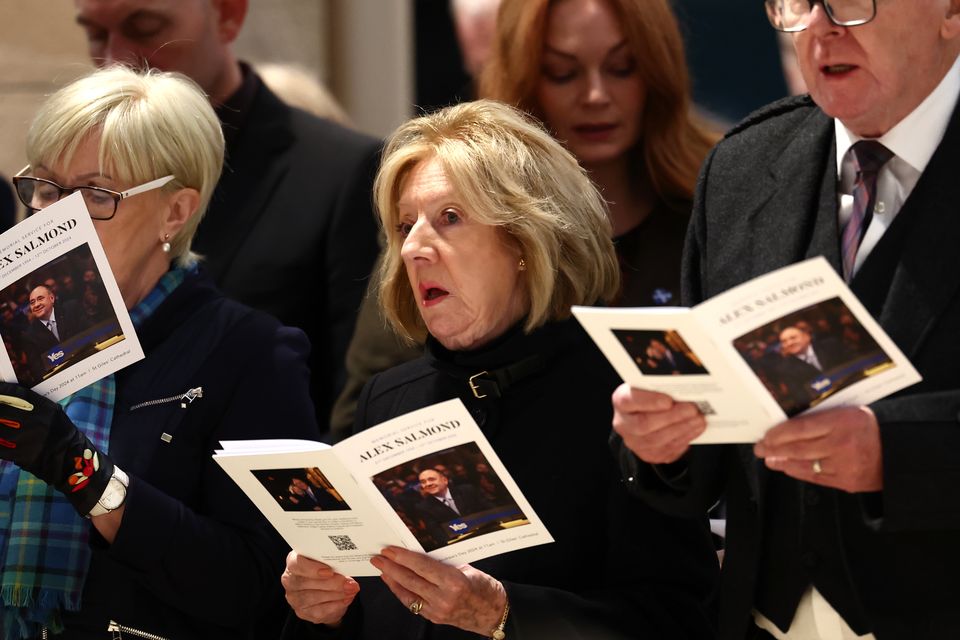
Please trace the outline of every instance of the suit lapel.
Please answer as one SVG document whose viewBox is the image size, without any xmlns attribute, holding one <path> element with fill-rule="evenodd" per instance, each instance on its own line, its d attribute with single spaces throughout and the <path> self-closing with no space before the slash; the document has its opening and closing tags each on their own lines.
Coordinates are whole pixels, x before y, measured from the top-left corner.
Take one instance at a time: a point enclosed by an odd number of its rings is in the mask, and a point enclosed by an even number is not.
<svg viewBox="0 0 960 640">
<path fill-rule="evenodd" d="M 956 202 L 957 171 L 960 166 L 960 105 L 957 106 L 942 141 L 920 179 L 884 238 L 892 232 L 903 234 L 901 251 L 894 257 L 896 263 L 879 319 L 881 325 L 910 359 L 922 346 L 926 336 L 948 304 L 956 297 L 960 283 L 956 275 L 960 270 L 960 252 L 956 249 L 960 238 L 960 222 Z"/>
<path fill-rule="evenodd" d="M 222 176 L 213 195 L 208 213 L 201 224 L 194 247 L 199 253 L 208 255 L 207 269 L 215 281 L 222 284 L 225 276 L 245 241 L 267 209 L 272 195 L 289 168 L 283 152 L 295 141 L 289 122 L 290 109 L 264 86 L 260 84 L 243 128 L 238 134 L 233 155 L 226 159 Z"/>
<path fill-rule="evenodd" d="M 752 247 L 752 275 L 759 275 L 813 256 L 823 255 L 838 272 L 841 264 L 837 220 L 837 183 L 833 121 L 817 108 L 800 127 L 759 182 L 753 204 L 749 206 L 751 227 L 756 239 Z M 764 489 L 769 472 L 763 463 L 754 456 L 752 445 L 738 445 L 737 450 L 747 472 L 748 483 L 762 506 Z"/>
<path fill-rule="evenodd" d="M 784 147 L 776 162 L 772 163 L 756 191 L 750 222 L 756 241 L 753 247 L 753 276 L 817 255 L 824 255 L 836 269 L 840 264 L 836 217 L 836 170 L 832 151 L 835 147 L 832 120 L 816 109 Z"/>
</svg>

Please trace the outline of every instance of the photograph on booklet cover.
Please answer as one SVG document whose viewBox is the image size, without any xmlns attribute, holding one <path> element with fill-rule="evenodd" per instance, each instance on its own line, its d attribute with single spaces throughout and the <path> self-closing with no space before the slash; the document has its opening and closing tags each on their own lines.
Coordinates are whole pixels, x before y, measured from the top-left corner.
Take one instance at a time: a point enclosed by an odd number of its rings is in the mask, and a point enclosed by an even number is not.
<svg viewBox="0 0 960 640">
<path fill-rule="evenodd" d="M 29 386 L 36 392 L 56 401 L 142 358 L 143 353 L 132 322 L 81 194 L 74 193 L 34 214 L 0 235 L 0 332 L 5 348 L 0 351 L 0 378 Z"/>
<path fill-rule="evenodd" d="M 5 349 L 20 383 L 31 387 L 126 338 L 103 288 L 101 274 L 93 258 L 88 244 L 82 244 L 34 270 L 0 290 L 0 331 L 3 335 Z"/>
<path fill-rule="evenodd" d="M 350 507 L 326 476 L 316 467 L 310 468 L 276 469 L 258 469 L 250 471 L 261 483 L 284 511 L 349 511 Z"/>
<path fill-rule="evenodd" d="M 492 532 L 529 524 L 529 520 L 507 491 L 476 443 L 470 442 L 434 452 L 385 470 L 370 479 L 425 550 L 429 551 Z"/>
<path fill-rule="evenodd" d="M 787 416 L 793 416 L 818 404 L 840 390 L 866 378 L 888 370 L 896 366 L 892 357 L 883 350 L 838 296 L 795 311 L 752 330 L 732 341 L 736 350 L 768 390 Z"/>
<path fill-rule="evenodd" d="M 690 348 L 677 331 L 672 329 L 660 330 L 628 330 L 614 329 L 613 333 L 633 359 L 642 373 L 646 375 L 705 375 L 709 373 L 698 356 Z"/>
</svg>

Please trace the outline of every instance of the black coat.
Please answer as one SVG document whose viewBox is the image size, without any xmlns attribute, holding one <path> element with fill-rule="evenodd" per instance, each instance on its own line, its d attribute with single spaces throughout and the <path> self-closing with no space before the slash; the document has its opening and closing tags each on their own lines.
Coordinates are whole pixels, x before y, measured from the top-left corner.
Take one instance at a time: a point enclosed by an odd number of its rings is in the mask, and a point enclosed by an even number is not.
<svg viewBox="0 0 960 640">
<path fill-rule="evenodd" d="M 630 498 L 624 489 L 607 446 L 611 420 L 610 395 L 619 378 L 575 320 L 550 324 L 527 336 L 517 327 L 487 347 L 471 352 L 451 352 L 429 340 L 427 356 L 373 377 L 362 392 L 357 417 L 359 431 L 401 414 L 452 398 L 462 399 L 515 481 L 557 542 L 480 560 L 473 565 L 504 583 L 512 606 L 505 635 L 513 640 L 613 639 L 618 638 L 711 638 L 713 634 L 709 603 L 716 585 L 717 563 L 705 519 L 670 519 Z M 361 590 L 338 633 L 341 637 L 380 640 L 386 638 L 473 639 L 478 636 L 452 627 L 435 625 L 411 614 L 377 578 L 360 578 Z M 543 371 L 516 382 L 499 397 L 475 398 L 468 384 L 468 376 L 516 363 L 535 353 L 543 356 Z M 324 637 L 324 628 L 294 620 L 289 638 Z"/>
<path fill-rule="evenodd" d="M 146 321 L 138 334 L 147 358 L 116 373 L 117 391 L 108 455 L 131 477 L 123 520 L 113 544 L 108 545 L 91 527 L 94 549 L 80 613 L 67 616 L 65 639 L 104 640 L 109 620 L 174 640 L 260 640 L 277 637 L 285 607 L 279 582 L 287 547 L 254 505 L 211 457 L 221 440 L 283 437 L 316 439 L 318 434 L 307 389 L 306 341 L 300 331 L 280 326 L 274 319 L 225 298 L 199 276 L 189 276 Z M 145 401 L 177 397 L 195 387 L 202 387 L 202 396 L 182 406 L 180 400 L 144 406 Z"/>
<path fill-rule="evenodd" d="M 752 625 L 750 610 L 757 602 L 798 579 L 816 584 L 860 634 L 869 629 L 880 640 L 916 640 L 960 637 L 957 603 L 960 599 L 960 464 L 960 366 L 960 253 L 960 219 L 957 215 L 957 169 L 960 165 L 960 114 L 954 112 L 944 138 L 903 208 L 851 282 L 853 291 L 920 372 L 924 381 L 872 405 L 879 421 L 883 455 L 883 491 L 875 494 L 851 494 L 786 480 L 756 460 L 749 445 L 693 447 L 686 479 L 669 488 L 624 448 L 620 456 L 631 485 L 651 503 L 672 514 L 700 513 L 724 492 L 728 501 L 727 547 L 722 576 L 720 638 L 740 640 Z M 771 270 L 821 254 L 840 272 L 834 123 L 806 97 L 779 102 L 748 120 L 715 148 L 702 171 L 685 259 L 684 280 L 685 303 L 693 304 Z M 768 600 L 771 616 L 789 621 L 794 602 Z M 762 554 L 788 544 L 772 565 L 779 578 L 763 573 Z"/>
<path fill-rule="evenodd" d="M 320 428 L 326 430 L 332 403 L 345 379 L 344 359 L 368 276 L 378 252 L 377 222 L 372 211 L 371 184 L 378 163 L 379 141 L 284 104 L 249 70 L 244 81 L 253 84 L 251 102 L 239 128 L 230 131 L 225 167 L 194 241 L 194 250 L 206 257 L 204 267 L 228 296 L 273 315 L 286 325 L 303 329 L 310 341 L 311 391 Z"/>
</svg>

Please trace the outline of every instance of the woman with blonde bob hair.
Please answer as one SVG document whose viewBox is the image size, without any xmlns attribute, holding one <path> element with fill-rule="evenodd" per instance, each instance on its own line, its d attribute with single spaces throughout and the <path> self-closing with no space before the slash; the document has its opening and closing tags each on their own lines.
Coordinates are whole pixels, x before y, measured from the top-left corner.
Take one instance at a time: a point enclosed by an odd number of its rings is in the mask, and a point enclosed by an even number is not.
<svg viewBox="0 0 960 640">
<path fill-rule="evenodd" d="M 278 635 L 278 591 L 270 587 L 286 550 L 269 524 L 211 457 L 221 441 L 272 436 L 316 438 L 318 434 L 307 385 L 307 342 L 302 333 L 223 297 L 198 269 L 198 257 L 190 251 L 192 237 L 219 177 L 223 158 L 223 138 L 218 120 L 203 92 L 183 75 L 112 67 L 84 76 L 47 98 L 26 136 L 29 165 L 14 179 L 20 199 L 34 215 L 69 194 L 81 193 L 134 325 L 146 358 L 88 386 L 58 404 L 16 384 L 0 383 L 0 458 L 13 462 L 0 468 L 0 551 L 4 559 L 0 575 L 4 639 L 35 638 L 62 631 L 70 638 L 146 637 L 259 639 Z M 71 344 L 92 344 L 104 331 L 102 323 L 89 326 L 70 338 Z M 87 482 L 71 485 L 70 477 L 80 459 L 94 461 Z M 23 335 L 48 333 L 53 345 L 63 337 L 31 318 Z M 66 324 L 67 306 L 54 308 L 61 330 Z M 40 532 L 24 540 L 17 531 Z"/>
<path fill-rule="evenodd" d="M 426 337 L 426 355 L 371 378 L 361 395 L 355 429 L 362 430 L 409 411 L 458 397 L 465 405 L 557 542 L 459 566 L 449 565 L 414 550 L 388 547 L 371 560 L 382 578 L 356 580 L 335 573 L 326 565 L 291 552 L 282 581 L 297 618 L 288 623 L 286 638 L 320 638 L 337 626 L 338 637 L 464 639 L 482 635 L 495 638 L 632 637 L 709 637 L 708 599 L 714 588 L 717 565 L 705 522 L 673 520 L 628 499 L 606 447 L 611 413 L 609 397 L 618 377 L 570 314 L 570 304 L 591 304 L 611 297 L 617 290 L 618 270 L 603 201 L 574 158 L 528 116 L 511 107 L 489 100 L 451 107 L 404 123 L 388 140 L 374 195 L 388 242 L 381 272 L 380 299 L 391 325 L 408 338 Z M 413 503 L 396 507 L 425 551 L 457 543 L 465 524 L 494 520 L 493 529 L 517 523 L 516 517 L 491 518 L 489 513 L 513 514 L 517 506 L 500 496 L 484 495 L 462 478 L 442 478 L 432 460 L 416 471 L 435 480 Z M 453 465 L 474 468 L 480 461 L 462 459 Z M 466 524 L 475 537 L 488 531 Z"/>
<path fill-rule="evenodd" d="M 502 0 L 492 56 L 482 76 L 480 95 L 515 105 L 541 119 L 586 168 L 608 202 L 619 255 L 623 265 L 624 284 L 617 304 L 644 306 L 679 302 L 679 270 L 681 249 L 699 167 L 717 138 L 692 113 L 689 80 L 680 31 L 667 0 Z"/>
</svg>

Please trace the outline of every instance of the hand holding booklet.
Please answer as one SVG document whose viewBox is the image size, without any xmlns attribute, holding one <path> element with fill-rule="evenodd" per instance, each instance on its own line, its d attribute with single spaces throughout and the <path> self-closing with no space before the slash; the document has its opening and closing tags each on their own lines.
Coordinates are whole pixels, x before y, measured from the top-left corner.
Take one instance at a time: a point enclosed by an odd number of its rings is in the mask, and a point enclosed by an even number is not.
<svg viewBox="0 0 960 640">
<path fill-rule="evenodd" d="M 367 576 L 380 574 L 368 561 L 388 544 L 424 552 L 436 559 L 460 564 L 523 548 L 554 541 L 460 400 L 450 400 L 408 413 L 361 432 L 332 447 L 313 441 L 263 440 L 222 442 L 214 458 L 244 491 L 296 552 L 327 564 L 343 575 Z"/>
<path fill-rule="evenodd" d="M 918 382 L 922 377 L 875 321 L 824 258 L 818 257 L 765 274 L 691 308 L 608 308 L 574 307 L 572 311 L 626 383 L 631 386 L 666 393 L 678 400 L 695 402 L 707 419 L 707 429 L 693 444 L 756 442 L 769 428 L 791 416 L 832 407 L 868 404 Z"/>
</svg>

